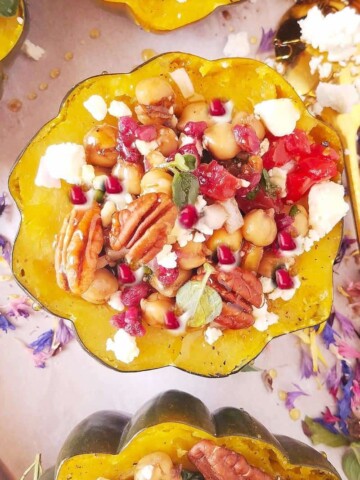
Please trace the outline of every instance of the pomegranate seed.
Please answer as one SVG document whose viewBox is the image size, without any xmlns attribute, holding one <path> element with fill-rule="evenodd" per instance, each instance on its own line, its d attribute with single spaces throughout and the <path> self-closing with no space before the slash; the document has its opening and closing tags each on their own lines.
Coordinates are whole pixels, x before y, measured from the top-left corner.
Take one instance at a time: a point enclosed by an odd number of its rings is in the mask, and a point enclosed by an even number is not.
<svg viewBox="0 0 360 480">
<path fill-rule="evenodd" d="M 144 336 L 145 332 L 145 329 L 141 322 L 141 310 L 135 306 L 131 306 L 126 311 L 119 314 L 113 316 L 111 320 L 111 324 L 117 328 L 121 328 L 125 330 L 129 335 L 139 337 Z"/>
<path fill-rule="evenodd" d="M 155 140 L 157 137 L 157 131 L 154 125 L 142 125 L 138 126 L 135 132 L 136 138 L 143 141 L 148 142 Z"/>
<path fill-rule="evenodd" d="M 191 122 L 187 122 L 183 130 L 184 133 L 189 136 L 199 139 L 203 136 L 204 132 L 207 127 L 207 123 L 205 121 L 195 122 L 189 121 Z"/>
<path fill-rule="evenodd" d="M 226 112 L 226 110 L 221 100 L 217 98 L 214 98 L 210 103 L 209 111 L 212 116 L 221 116 L 225 114 Z"/>
<path fill-rule="evenodd" d="M 168 329 L 173 330 L 179 328 L 180 324 L 178 320 L 173 311 L 167 311 L 165 315 L 165 327 Z"/>
<path fill-rule="evenodd" d="M 118 277 L 121 283 L 125 284 L 129 284 L 134 283 L 136 279 L 134 274 L 133 272 L 128 265 L 124 264 L 120 264 L 119 266 L 118 264 Z"/>
<path fill-rule="evenodd" d="M 231 250 L 227 245 L 221 245 L 217 247 L 217 256 L 219 263 L 225 265 L 229 265 L 234 264 L 236 260 L 234 255 Z"/>
<path fill-rule="evenodd" d="M 117 150 L 120 154 L 120 157 L 127 161 L 131 163 L 141 163 L 142 157 L 138 150 L 133 144 L 136 139 L 136 131 L 138 128 L 138 124 L 131 118 L 133 117 L 121 117 L 118 124 L 119 130 L 117 141 Z"/>
<path fill-rule="evenodd" d="M 277 236 L 279 246 L 281 250 L 288 251 L 295 250 L 296 248 L 296 244 L 290 233 L 284 230 L 278 233 L 278 238 Z"/>
<path fill-rule="evenodd" d="M 175 282 L 179 275 L 179 269 L 177 268 L 166 268 L 162 266 L 158 266 L 156 270 L 156 275 L 159 281 L 165 286 L 169 286 L 173 284 Z"/>
<path fill-rule="evenodd" d="M 198 220 L 198 214 L 194 205 L 189 204 L 182 208 L 179 217 L 179 223 L 184 227 L 188 229 L 192 228 L 196 223 Z"/>
<path fill-rule="evenodd" d="M 125 287 L 121 294 L 121 300 L 124 305 L 129 307 L 132 306 L 138 306 L 143 298 L 148 297 L 152 290 L 150 284 L 143 282 L 129 287 Z"/>
<path fill-rule="evenodd" d="M 280 268 L 276 270 L 275 275 L 275 279 L 277 286 L 281 289 L 290 289 L 294 287 L 294 283 L 288 271 L 285 269 Z"/>
<path fill-rule="evenodd" d="M 70 195 L 71 202 L 75 205 L 82 205 L 86 203 L 87 202 L 87 198 L 80 186 L 74 185 L 71 190 Z"/>
<path fill-rule="evenodd" d="M 123 189 L 120 182 L 118 178 L 111 176 L 109 177 L 107 177 L 105 181 L 105 188 L 107 193 L 112 194 L 117 194 L 122 192 L 124 190 Z"/>
<path fill-rule="evenodd" d="M 247 125 L 235 125 L 233 129 L 234 136 L 237 144 L 238 144 L 242 151 L 253 154 L 258 154 L 260 151 L 260 141 L 256 134 L 255 130 L 251 127 Z"/>
<path fill-rule="evenodd" d="M 275 214 L 275 220 L 277 227 L 278 231 L 280 231 L 284 230 L 290 226 L 291 226 L 293 222 L 293 218 L 291 216 L 287 215 L 284 213 L 278 213 L 280 214 Z"/>
</svg>

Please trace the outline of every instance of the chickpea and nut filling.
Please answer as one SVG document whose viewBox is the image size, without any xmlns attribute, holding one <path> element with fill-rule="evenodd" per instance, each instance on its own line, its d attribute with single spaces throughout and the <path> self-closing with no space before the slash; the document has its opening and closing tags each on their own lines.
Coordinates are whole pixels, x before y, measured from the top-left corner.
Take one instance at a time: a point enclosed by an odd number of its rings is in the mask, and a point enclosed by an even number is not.
<svg viewBox="0 0 360 480">
<path fill-rule="evenodd" d="M 140 353 L 135 338 L 150 334 L 152 328 L 166 329 L 173 335 L 185 335 L 193 329 L 203 329 L 205 343 L 213 345 L 230 329 L 255 328 L 262 332 L 278 320 L 269 302 L 278 299 L 288 302 L 295 294 L 302 281 L 296 275 L 296 258 L 329 232 L 347 211 L 343 187 L 335 183 L 339 154 L 325 142 L 319 144 L 305 131 L 296 127 L 299 116 L 295 103 L 288 99 L 272 99 L 254 105 L 252 111 L 238 111 L 231 98 L 205 98 L 197 93 L 187 94 L 191 80 L 185 69 L 180 69 L 182 74 L 147 78 L 135 85 L 135 98 L 112 99 L 109 107 L 100 95 L 92 95 L 83 105 L 97 122 L 84 136 L 82 145 L 67 143 L 50 146 L 41 159 L 35 184 L 49 188 L 59 188 L 61 181 L 69 183 L 69 203 L 72 208 L 56 238 L 54 262 L 57 282 L 61 288 L 94 304 L 109 304 L 117 313 L 109 320 L 117 330 L 113 339 L 108 339 L 107 348 L 120 361 L 130 364 Z M 269 111 L 276 114 L 277 101 L 281 112 L 288 111 L 288 124 L 281 123 L 281 136 L 276 115 L 269 119 Z M 327 202 L 338 205 L 329 213 Z"/>
</svg>

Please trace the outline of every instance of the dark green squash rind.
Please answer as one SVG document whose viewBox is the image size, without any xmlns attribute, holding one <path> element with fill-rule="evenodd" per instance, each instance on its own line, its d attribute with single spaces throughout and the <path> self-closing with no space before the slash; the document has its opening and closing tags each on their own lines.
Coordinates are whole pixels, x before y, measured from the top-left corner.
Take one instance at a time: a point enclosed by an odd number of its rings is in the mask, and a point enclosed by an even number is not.
<svg viewBox="0 0 360 480">
<path fill-rule="evenodd" d="M 212 415 L 203 402 L 190 394 L 174 390 L 170 390 L 157 396 L 148 402 L 132 417 L 117 412 L 105 411 L 96 413 L 88 417 L 76 427 L 72 431 L 66 440 L 58 458 L 56 472 L 63 461 L 74 456 L 89 453 L 104 453 L 113 455 L 121 451 L 141 432 L 156 425 L 171 422 L 182 423 L 204 431 L 216 437 L 225 437 L 236 436 L 259 440 L 273 447 L 286 457 L 293 466 L 306 466 L 323 473 L 328 473 L 341 478 L 334 468 L 321 453 L 303 443 L 288 437 L 280 435 L 274 436 L 260 423 L 244 410 L 231 407 L 221 408 Z M 40 480 L 57 480 L 47 470 Z"/>
</svg>

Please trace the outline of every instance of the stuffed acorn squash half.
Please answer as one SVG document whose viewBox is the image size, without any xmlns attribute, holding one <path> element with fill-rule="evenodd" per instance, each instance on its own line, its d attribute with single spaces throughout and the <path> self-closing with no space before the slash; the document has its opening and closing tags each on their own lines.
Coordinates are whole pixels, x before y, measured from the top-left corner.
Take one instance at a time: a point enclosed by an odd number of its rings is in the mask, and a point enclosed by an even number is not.
<svg viewBox="0 0 360 480">
<path fill-rule="evenodd" d="M 13 272 L 20 284 L 51 313 L 72 321 L 84 349 L 104 363 L 120 371 L 140 371 L 171 365 L 189 372 L 209 376 L 224 376 L 239 370 L 256 357 L 272 338 L 326 321 L 332 307 L 332 268 L 341 238 L 341 219 L 348 209 L 340 179 L 342 155 L 339 139 L 334 130 L 311 116 L 291 87 L 272 69 L 256 60 L 238 59 L 209 61 L 182 53 L 169 53 L 150 61 L 128 74 L 102 75 L 85 80 L 68 94 L 57 117 L 42 128 L 20 157 L 10 177 L 10 190 L 22 214 L 21 226 L 13 250 Z"/>
<path fill-rule="evenodd" d="M 135 21 L 139 25 L 147 31 L 161 32 L 170 31 L 193 23 L 202 19 L 212 13 L 219 7 L 223 7 L 241 2 L 243 0 L 204 0 L 200 2 L 197 0 L 187 0 L 179 2 L 178 0 L 165 0 L 161 1 L 155 0 L 149 0 L 145 1 L 139 0 L 106 0 L 127 11 Z"/>
<path fill-rule="evenodd" d="M 218 410 L 212 414 L 200 400 L 186 393 L 175 391 L 168 391 L 148 402 L 132 417 L 116 412 L 105 411 L 96 413 L 88 417 L 71 432 L 60 451 L 56 466 L 42 476 L 40 480 L 96 480 L 143 479 L 154 480 L 160 478 L 164 480 L 227 480 L 231 479 L 266 480 L 341 480 L 336 471 L 323 455 L 307 445 L 283 435 L 273 435 L 260 423 L 242 409 L 229 407 Z"/>
<path fill-rule="evenodd" d="M 8 55 L 18 42 L 23 32 L 25 19 L 25 8 L 23 0 L 0 0 L 0 61 Z"/>
</svg>

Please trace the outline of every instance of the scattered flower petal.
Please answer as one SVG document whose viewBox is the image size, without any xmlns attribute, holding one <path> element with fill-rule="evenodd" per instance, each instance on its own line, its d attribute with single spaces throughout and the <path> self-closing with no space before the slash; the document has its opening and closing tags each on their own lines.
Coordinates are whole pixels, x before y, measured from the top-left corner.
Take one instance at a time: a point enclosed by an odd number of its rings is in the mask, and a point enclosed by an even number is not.
<svg viewBox="0 0 360 480">
<path fill-rule="evenodd" d="M 335 364 L 330 370 L 326 377 L 326 386 L 330 394 L 335 398 L 336 398 L 341 378 L 339 373 L 338 372 L 337 365 Z"/>
<path fill-rule="evenodd" d="M 308 350 L 305 346 L 301 346 L 301 357 L 300 364 L 301 378 L 305 378 L 307 379 L 314 375 L 313 366 L 313 362 Z"/>
<path fill-rule="evenodd" d="M 263 27 L 262 29 L 262 35 L 257 52 L 258 53 L 266 53 L 272 51 L 274 48 L 273 39 L 274 41 L 275 31 L 270 28 L 267 32 Z"/>
<path fill-rule="evenodd" d="M 353 324 L 351 320 L 347 317 L 338 311 L 335 310 L 335 315 L 337 320 L 339 321 L 342 332 L 344 336 L 349 338 L 353 337 L 355 333 L 355 329 Z"/>
<path fill-rule="evenodd" d="M 66 324 L 63 319 L 60 319 L 59 322 L 56 332 L 55 338 L 56 342 L 57 343 L 61 346 L 63 346 L 67 345 L 74 336 L 73 330 L 67 325 Z"/>
<path fill-rule="evenodd" d="M 16 329 L 15 325 L 12 324 L 4 314 L 0 313 L 0 329 L 6 333 L 9 331 L 7 330 L 14 330 Z"/>
<path fill-rule="evenodd" d="M 345 235 L 344 236 L 342 240 L 341 245 L 334 263 L 336 265 L 341 263 L 348 249 L 355 243 L 356 243 L 356 239 L 354 238 L 350 238 L 349 236 Z"/>
<path fill-rule="evenodd" d="M 324 342 L 327 349 L 329 349 L 330 345 L 335 343 L 335 335 L 339 336 L 338 335 L 330 325 L 330 324 L 331 323 L 327 322 L 322 332 L 322 338 Z"/>
<path fill-rule="evenodd" d="M 10 265 L 11 259 L 11 245 L 9 241 L 2 235 L 0 235 L 0 249 L 1 255 L 6 262 Z"/>
<path fill-rule="evenodd" d="M 28 318 L 32 310 L 30 305 L 30 301 L 28 297 L 22 296 L 20 297 L 16 297 L 11 299 L 6 307 L 6 312 L 9 317 L 15 317 L 20 316 L 26 318 Z"/>
<path fill-rule="evenodd" d="M 54 334 L 54 330 L 51 329 L 43 333 L 34 341 L 27 346 L 33 351 L 34 355 L 43 351 L 51 348 L 53 342 Z"/>
<path fill-rule="evenodd" d="M 351 403 L 351 408 L 352 412 L 356 417 L 356 418 L 360 419 L 360 385 L 358 381 L 354 379 L 353 385 L 351 389 L 352 394 Z"/>
<path fill-rule="evenodd" d="M 338 345 L 338 351 L 340 355 L 346 359 L 350 360 L 351 359 L 360 359 L 360 352 L 354 347 L 348 344 L 344 341 L 340 341 Z"/>
<path fill-rule="evenodd" d="M 286 407 L 289 411 L 295 408 L 295 402 L 298 397 L 303 396 L 308 396 L 308 394 L 303 391 L 298 385 L 294 384 L 294 386 L 297 390 L 292 391 L 288 392 L 286 397 L 285 404 Z"/>
<path fill-rule="evenodd" d="M 0 217 L 3 214 L 7 206 L 6 201 L 6 194 L 4 191 L 2 195 L 0 195 Z"/>
</svg>

